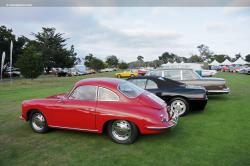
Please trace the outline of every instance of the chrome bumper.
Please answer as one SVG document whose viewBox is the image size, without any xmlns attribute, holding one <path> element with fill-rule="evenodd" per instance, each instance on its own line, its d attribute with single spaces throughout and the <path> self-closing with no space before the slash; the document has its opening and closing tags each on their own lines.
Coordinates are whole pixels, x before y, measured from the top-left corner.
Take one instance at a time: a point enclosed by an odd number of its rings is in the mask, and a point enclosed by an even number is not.
<svg viewBox="0 0 250 166">
<path fill-rule="evenodd" d="M 148 129 L 155 130 L 162 130 L 174 127 L 177 125 L 179 118 L 179 116 L 177 112 L 174 112 L 174 113 L 171 120 L 166 123 L 170 125 L 164 126 L 149 126 L 145 127 Z"/>
<path fill-rule="evenodd" d="M 228 88 L 224 88 L 226 89 L 218 90 L 207 90 L 207 94 L 226 94 L 230 93 L 230 89 Z"/>
</svg>

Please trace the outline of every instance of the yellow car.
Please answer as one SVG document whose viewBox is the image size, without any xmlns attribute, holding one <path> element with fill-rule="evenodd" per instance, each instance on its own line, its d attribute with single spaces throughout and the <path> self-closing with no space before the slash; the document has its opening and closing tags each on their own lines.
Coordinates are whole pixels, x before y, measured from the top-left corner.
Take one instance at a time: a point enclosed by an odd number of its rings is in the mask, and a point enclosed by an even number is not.
<svg viewBox="0 0 250 166">
<path fill-rule="evenodd" d="M 117 78 L 126 77 L 133 77 L 138 76 L 138 73 L 137 72 L 127 71 L 123 71 L 125 72 L 116 73 L 115 75 Z"/>
</svg>

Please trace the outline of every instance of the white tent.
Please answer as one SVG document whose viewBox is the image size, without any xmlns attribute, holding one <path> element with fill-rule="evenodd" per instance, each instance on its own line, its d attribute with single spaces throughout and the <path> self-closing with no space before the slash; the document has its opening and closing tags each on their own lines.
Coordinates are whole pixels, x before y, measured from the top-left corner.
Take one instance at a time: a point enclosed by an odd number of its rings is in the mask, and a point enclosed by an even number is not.
<svg viewBox="0 0 250 166">
<path fill-rule="evenodd" d="M 208 65 L 212 66 L 219 66 L 221 64 L 217 61 L 215 60 Z"/>
<path fill-rule="evenodd" d="M 240 65 L 250 64 L 250 63 L 241 58 L 239 58 L 234 62 L 231 64 Z"/>
<path fill-rule="evenodd" d="M 231 62 L 227 59 L 225 61 L 220 64 L 223 65 L 231 65 L 233 63 Z"/>
</svg>

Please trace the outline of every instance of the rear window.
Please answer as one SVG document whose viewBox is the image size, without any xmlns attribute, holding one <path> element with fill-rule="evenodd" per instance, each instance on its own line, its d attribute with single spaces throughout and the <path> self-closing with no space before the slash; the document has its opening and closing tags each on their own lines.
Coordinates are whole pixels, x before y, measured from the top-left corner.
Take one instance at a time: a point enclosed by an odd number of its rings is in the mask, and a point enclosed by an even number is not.
<svg viewBox="0 0 250 166">
<path fill-rule="evenodd" d="M 123 82 L 118 85 L 118 89 L 121 93 L 130 98 L 135 98 L 144 92 L 145 91 L 141 88 L 129 82 Z"/>
</svg>

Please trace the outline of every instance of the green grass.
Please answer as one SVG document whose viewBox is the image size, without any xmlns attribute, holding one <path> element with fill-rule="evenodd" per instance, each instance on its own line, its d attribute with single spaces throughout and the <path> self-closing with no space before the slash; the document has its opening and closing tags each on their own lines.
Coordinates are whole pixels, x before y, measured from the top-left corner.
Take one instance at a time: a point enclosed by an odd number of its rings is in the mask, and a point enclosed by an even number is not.
<svg viewBox="0 0 250 166">
<path fill-rule="evenodd" d="M 90 76 L 64 78 L 60 78 L 52 76 L 43 76 L 35 80 L 26 80 L 22 79 L 18 80 L 0 82 L 0 165 L 84 165 L 88 166 L 93 165 L 178 165 L 210 165 L 218 165 L 222 166 L 237 165 L 250 165 L 250 76 L 227 73 L 220 73 L 216 76 L 225 78 L 232 91 L 229 95 L 216 96 L 210 97 L 204 112 L 194 112 L 180 119 L 179 124 L 172 130 L 159 135 L 150 135 L 140 136 L 136 143 L 131 145 L 122 145 L 111 142 L 107 136 L 90 133 L 62 130 L 53 130 L 46 134 L 38 134 L 34 133 L 26 122 L 19 120 L 22 100 L 34 98 L 40 98 L 59 93 L 68 91 L 76 81 Z M 113 76 L 114 73 L 101 74 L 91 75 L 91 77 L 102 76 Z"/>
</svg>

